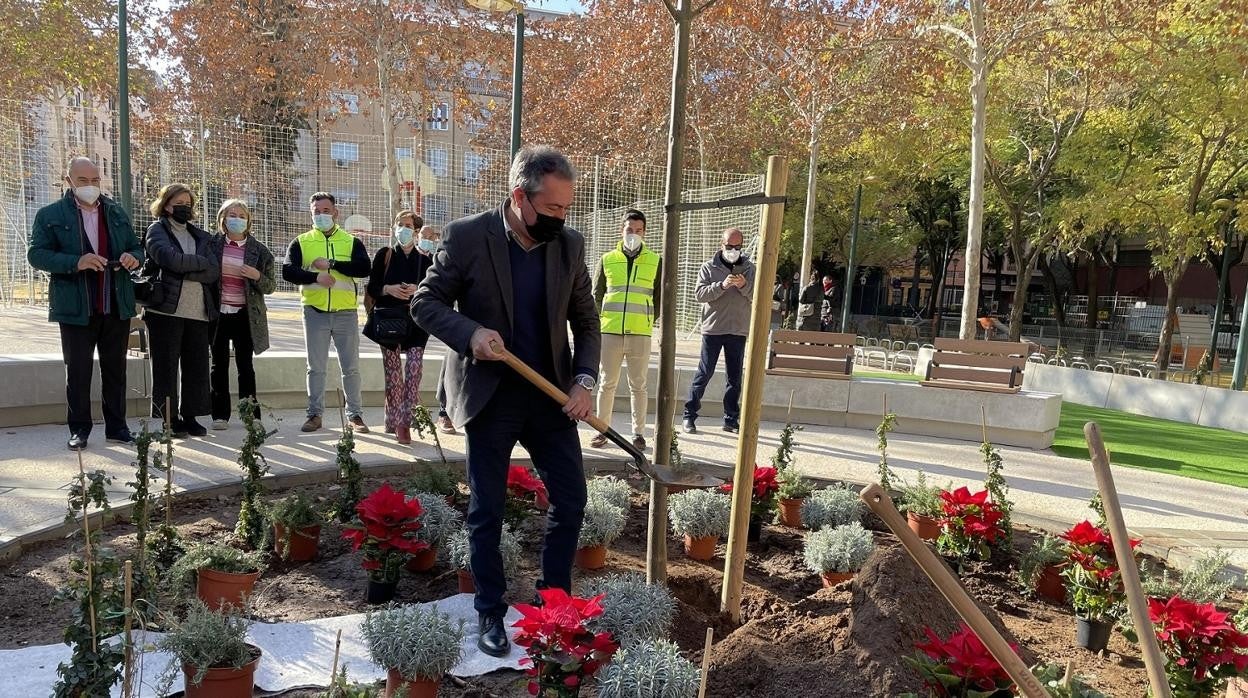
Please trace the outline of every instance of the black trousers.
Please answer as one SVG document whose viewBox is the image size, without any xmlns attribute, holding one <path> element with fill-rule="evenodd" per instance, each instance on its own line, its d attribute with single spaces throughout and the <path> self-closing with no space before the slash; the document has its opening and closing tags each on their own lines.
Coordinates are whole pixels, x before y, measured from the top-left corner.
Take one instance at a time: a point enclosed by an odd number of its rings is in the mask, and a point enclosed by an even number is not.
<svg viewBox="0 0 1248 698">
<path fill-rule="evenodd" d="M 230 345 L 233 344 L 235 361 L 238 377 L 238 399 L 256 398 L 256 380 L 253 362 L 254 349 L 247 310 L 244 306 L 239 312 L 231 314 L 221 314 L 216 322 L 211 348 L 211 415 L 214 420 L 229 420 L 232 407 L 229 379 Z"/>
<path fill-rule="evenodd" d="M 571 573 L 586 501 L 586 489 L 581 448 L 575 423 L 564 414 L 559 405 L 515 374 L 504 377 L 490 403 L 466 425 L 467 474 L 471 495 L 466 521 L 470 534 L 470 565 L 476 588 L 474 606 L 480 614 L 502 616 L 509 606 L 503 600 L 507 585 L 499 547 L 507 489 L 506 482 L 513 448 L 518 442 L 528 451 L 549 495 L 546 532 L 541 556 L 542 576 L 539 585 L 571 591 Z"/>
<path fill-rule="evenodd" d="M 92 315 L 85 326 L 60 323 L 62 349 L 66 370 L 67 423 L 71 434 L 89 435 L 93 425 L 91 410 L 91 387 L 95 356 L 98 351 L 102 385 L 101 398 L 106 436 L 116 435 L 128 429 L 125 419 L 126 355 L 130 325 L 129 320 L 122 320 L 115 313 L 107 315 Z"/>
<path fill-rule="evenodd" d="M 209 388 L 209 351 L 212 323 L 147 312 L 144 317 L 150 335 L 150 353 L 153 377 L 151 417 L 163 420 L 167 397 L 173 410 L 169 417 L 172 423 L 179 418 L 192 418 L 210 413 Z"/>
</svg>

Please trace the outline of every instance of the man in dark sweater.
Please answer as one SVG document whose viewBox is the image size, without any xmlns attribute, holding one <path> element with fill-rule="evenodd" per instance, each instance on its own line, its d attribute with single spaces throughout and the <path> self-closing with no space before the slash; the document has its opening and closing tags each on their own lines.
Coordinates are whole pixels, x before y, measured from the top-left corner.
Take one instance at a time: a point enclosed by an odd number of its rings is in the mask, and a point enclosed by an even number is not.
<svg viewBox="0 0 1248 698">
<path fill-rule="evenodd" d="M 470 566 L 476 586 L 475 606 L 480 615 L 478 646 L 489 655 L 505 656 L 510 650 L 504 618 L 506 582 L 499 548 L 510 456 L 517 442 L 527 450 L 548 491 L 550 502 L 538 586 L 571 590 L 571 569 L 587 497 L 576 421 L 592 415 L 592 398 L 600 355 L 599 321 L 585 262 L 584 238 L 563 224 L 574 195 L 574 171 L 566 158 L 550 147 L 522 148 L 511 165 L 511 195 L 499 208 L 448 224 L 433 266 L 413 298 L 413 316 L 420 326 L 441 340 L 457 355 L 448 361 L 444 374 L 448 408 L 453 422 L 465 428 L 468 481 L 472 497 L 466 518 L 470 533 Z M 504 347 L 568 394 L 570 400 L 562 408 L 500 361 Z M 576 353 L 567 340 L 570 327 Z"/>
</svg>

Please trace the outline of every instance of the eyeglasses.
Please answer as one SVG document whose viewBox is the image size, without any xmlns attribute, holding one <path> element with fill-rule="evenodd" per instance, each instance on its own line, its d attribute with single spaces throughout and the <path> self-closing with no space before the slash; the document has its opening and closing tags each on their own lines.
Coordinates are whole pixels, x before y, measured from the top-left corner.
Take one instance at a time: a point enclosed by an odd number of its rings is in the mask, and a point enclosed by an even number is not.
<svg viewBox="0 0 1248 698">
<path fill-rule="evenodd" d="M 725 244 L 723 247 L 726 250 L 743 250 L 743 244 L 732 245 Z"/>
</svg>

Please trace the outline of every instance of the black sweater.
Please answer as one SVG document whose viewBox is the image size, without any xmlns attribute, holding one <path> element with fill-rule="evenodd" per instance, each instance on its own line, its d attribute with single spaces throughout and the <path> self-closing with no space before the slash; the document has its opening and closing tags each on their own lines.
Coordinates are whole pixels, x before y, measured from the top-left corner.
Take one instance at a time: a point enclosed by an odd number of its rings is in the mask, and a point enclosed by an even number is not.
<svg viewBox="0 0 1248 698">
<path fill-rule="evenodd" d="M 405 283 L 416 285 L 421 282 L 432 265 L 432 257 L 422 254 L 414 246 L 410 253 L 404 253 L 400 246 L 379 248 L 373 259 L 366 292 L 375 300 L 375 308 L 406 307 L 408 302 L 383 293 L 383 287 L 387 285 Z M 412 333 L 402 345 L 403 349 L 426 346 L 429 335 L 418 327 L 413 320 Z M 385 261 L 388 254 L 390 258 L 388 268 Z"/>
</svg>

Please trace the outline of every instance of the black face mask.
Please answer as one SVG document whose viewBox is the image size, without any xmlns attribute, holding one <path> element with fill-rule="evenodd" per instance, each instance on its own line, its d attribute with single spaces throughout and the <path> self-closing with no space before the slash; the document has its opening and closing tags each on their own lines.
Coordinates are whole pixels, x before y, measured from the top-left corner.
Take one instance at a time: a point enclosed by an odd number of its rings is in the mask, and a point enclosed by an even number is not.
<svg viewBox="0 0 1248 698">
<path fill-rule="evenodd" d="M 173 220 L 181 224 L 186 224 L 193 216 L 193 205 L 174 205 L 170 216 Z"/>
<path fill-rule="evenodd" d="M 565 223 L 564 219 L 544 214 L 533 209 L 537 220 L 533 223 L 525 222 L 528 233 L 531 238 L 540 243 L 552 241 L 563 230 Z M 531 200 L 528 205 L 532 208 Z"/>
</svg>

